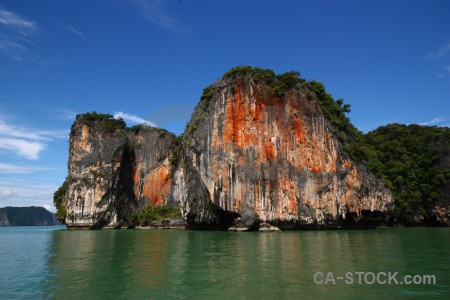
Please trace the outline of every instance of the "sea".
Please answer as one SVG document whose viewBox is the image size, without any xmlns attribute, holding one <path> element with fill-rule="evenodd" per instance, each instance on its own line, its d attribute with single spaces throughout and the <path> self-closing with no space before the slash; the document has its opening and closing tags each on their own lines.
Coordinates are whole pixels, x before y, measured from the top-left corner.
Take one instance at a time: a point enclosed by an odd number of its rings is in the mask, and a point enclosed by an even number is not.
<svg viewBox="0 0 450 300">
<path fill-rule="evenodd" d="M 222 299 L 450 299 L 450 228 L 382 228 L 366 230 L 296 231 L 270 232 L 233 232 L 166 230 L 69 230 L 61 226 L 42 227 L 0 227 L 0 299 Z"/>
</svg>

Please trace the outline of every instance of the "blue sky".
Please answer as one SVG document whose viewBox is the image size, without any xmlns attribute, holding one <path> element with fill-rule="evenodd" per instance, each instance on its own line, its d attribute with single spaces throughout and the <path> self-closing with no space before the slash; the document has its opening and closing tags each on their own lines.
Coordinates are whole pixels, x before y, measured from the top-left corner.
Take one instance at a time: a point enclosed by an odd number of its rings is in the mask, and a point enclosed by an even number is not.
<svg viewBox="0 0 450 300">
<path fill-rule="evenodd" d="M 349 116 L 357 128 L 365 132 L 390 123 L 413 123 L 450 127 L 450 0 L 421 0 L 278 1 L 152 0 L 82 0 L 72 1 L 48 0 L 34 1 L 1 0 L 0 5 L 0 206 L 43 206 L 53 211 L 52 194 L 64 180 L 67 170 L 69 130 L 76 114 L 93 110 L 123 117 L 129 125 L 146 122 L 165 128 L 177 134 L 181 133 L 204 88 L 222 76 L 224 72 L 237 65 L 249 65 L 272 69 L 277 73 L 299 70 L 302 78 L 323 82 L 328 92 L 336 99 L 342 98 L 353 106 Z"/>
</svg>

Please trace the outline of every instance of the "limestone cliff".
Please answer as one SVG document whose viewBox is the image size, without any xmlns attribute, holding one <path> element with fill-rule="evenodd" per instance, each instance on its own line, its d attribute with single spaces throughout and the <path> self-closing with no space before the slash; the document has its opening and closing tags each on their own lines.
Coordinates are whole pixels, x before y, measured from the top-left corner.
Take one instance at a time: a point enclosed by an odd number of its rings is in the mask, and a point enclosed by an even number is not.
<svg viewBox="0 0 450 300">
<path fill-rule="evenodd" d="M 120 227 L 122 219 L 132 212 L 139 211 L 146 203 L 164 203 L 170 190 L 171 181 L 170 177 L 171 167 L 168 156 L 174 145 L 174 135 L 159 129 L 143 127 L 138 127 L 133 130 L 126 130 L 124 124 L 118 123 L 109 126 L 102 121 L 94 120 L 87 120 L 87 115 L 78 115 L 76 120 L 72 127 L 70 139 L 68 171 L 68 185 L 63 204 L 67 208 L 66 225 L 73 228 L 87 228 Z"/>
<path fill-rule="evenodd" d="M 72 228 L 121 227 L 126 214 L 141 211 L 145 204 L 162 204 L 179 207 L 188 227 L 226 229 L 232 226 L 253 229 L 258 228 L 260 223 L 268 223 L 283 228 L 329 228 L 379 225 L 393 209 L 394 201 L 391 194 L 382 181 L 355 164 L 344 151 L 334 126 L 323 116 L 316 95 L 298 82 L 278 86 L 251 74 L 238 74 L 218 81 L 206 89 L 182 137 L 177 139 L 173 135 L 158 129 L 134 130 L 126 129 L 124 124 L 102 119 L 92 120 L 80 114 L 73 125 L 70 138 L 68 187 L 62 204 L 66 207 L 66 224 Z"/>
<path fill-rule="evenodd" d="M 186 130 L 183 143 L 183 162 L 194 169 L 206 198 L 225 210 L 236 212 L 242 216 L 256 213 L 257 217 L 241 219 L 242 226 L 253 226 L 258 222 L 268 222 L 282 227 L 325 228 L 361 225 L 371 225 L 367 217 L 389 212 L 393 207 L 394 202 L 390 192 L 381 181 L 353 163 L 344 151 L 329 122 L 324 118 L 317 100 L 302 87 L 290 88 L 282 95 L 276 96 L 272 86 L 256 82 L 250 74 L 218 81 L 208 89 L 210 96 L 199 103 Z M 173 195 L 180 203 L 185 215 L 198 215 L 198 208 L 185 189 L 175 190 Z M 175 171 L 176 182 L 182 180 L 186 168 L 182 166 Z M 194 220 L 201 221 L 203 217 L 199 216 Z"/>
</svg>

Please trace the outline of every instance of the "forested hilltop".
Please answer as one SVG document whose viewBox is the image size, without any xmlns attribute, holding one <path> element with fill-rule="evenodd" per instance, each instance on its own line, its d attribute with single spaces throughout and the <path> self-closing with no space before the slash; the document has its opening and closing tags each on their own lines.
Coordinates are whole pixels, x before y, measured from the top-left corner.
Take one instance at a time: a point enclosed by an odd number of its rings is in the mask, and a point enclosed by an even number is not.
<svg viewBox="0 0 450 300">
<path fill-rule="evenodd" d="M 32 207 L 8 207 L 0 208 L 0 226 L 38 226 L 57 225 L 61 225 L 55 218 L 54 214 L 41 207 L 30 206 Z"/>
<path fill-rule="evenodd" d="M 396 207 L 400 216 L 406 224 L 423 223 L 430 225 L 437 225 L 435 218 L 449 221 L 450 207 L 450 127 L 436 127 L 413 125 L 390 124 L 379 128 L 364 135 L 363 140 L 365 158 L 364 162 L 368 170 L 381 177 L 385 180 L 392 192 L 396 203 Z M 419 216 L 426 217 L 422 221 Z"/>
</svg>

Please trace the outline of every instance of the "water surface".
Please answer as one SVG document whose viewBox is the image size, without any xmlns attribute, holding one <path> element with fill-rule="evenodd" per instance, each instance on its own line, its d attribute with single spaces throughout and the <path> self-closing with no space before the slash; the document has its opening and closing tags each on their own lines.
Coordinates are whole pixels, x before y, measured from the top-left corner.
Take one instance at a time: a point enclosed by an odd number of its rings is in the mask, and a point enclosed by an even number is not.
<svg viewBox="0 0 450 300">
<path fill-rule="evenodd" d="M 61 227 L 2 227 L 0 231 L 0 299 L 301 299 L 421 299 L 425 298 L 450 299 L 450 228 L 383 228 L 365 231 L 303 231 L 262 233 L 210 232 L 163 230 L 108 230 L 96 231 L 66 230 Z M 398 272 L 396 278 L 399 282 L 367 284 L 363 279 L 359 285 L 357 272 L 388 273 Z M 435 275 L 437 284 L 401 284 L 405 275 Z M 352 285 L 336 278 L 345 276 L 350 271 L 354 279 Z M 324 275 L 315 278 L 323 284 L 317 284 L 313 277 L 318 271 Z M 330 272 L 335 280 L 325 282 Z"/>
</svg>

